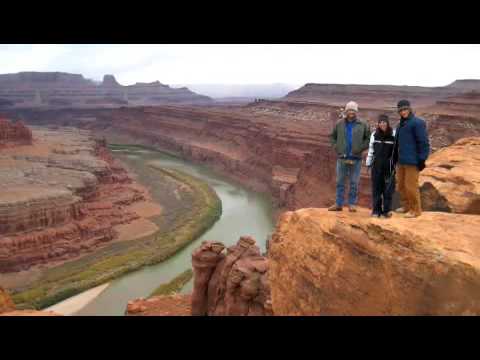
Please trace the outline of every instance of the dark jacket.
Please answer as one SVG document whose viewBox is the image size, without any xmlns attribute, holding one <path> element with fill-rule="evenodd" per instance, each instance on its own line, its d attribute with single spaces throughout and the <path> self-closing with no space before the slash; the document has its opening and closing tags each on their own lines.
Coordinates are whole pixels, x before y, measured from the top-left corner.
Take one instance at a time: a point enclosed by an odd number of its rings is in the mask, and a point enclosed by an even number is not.
<svg viewBox="0 0 480 360">
<path fill-rule="evenodd" d="M 430 149 L 429 141 L 425 121 L 411 114 L 407 120 L 401 119 L 400 123 L 396 131 L 396 136 L 395 161 L 402 165 L 418 165 L 421 161 L 426 161 L 429 155 Z"/>
<path fill-rule="evenodd" d="M 361 158 L 362 152 L 369 148 L 370 130 L 368 125 L 357 118 L 354 123 L 355 125 L 352 131 L 352 155 L 356 157 Z M 346 119 L 341 119 L 336 125 L 331 135 L 330 136 L 332 144 L 335 148 L 338 156 L 341 157 L 345 157 L 349 154 L 346 154 L 347 148 Z"/>
<path fill-rule="evenodd" d="M 388 175 L 392 172 L 393 168 L 393 158 L 395 139 L 395 130 L 390 134 L 385 134 L 378 130 L 371 135 L 368 154 L 367 156 L 366 163 L 367 166 L 371 166 L 379 171 Z"/>
</svg>

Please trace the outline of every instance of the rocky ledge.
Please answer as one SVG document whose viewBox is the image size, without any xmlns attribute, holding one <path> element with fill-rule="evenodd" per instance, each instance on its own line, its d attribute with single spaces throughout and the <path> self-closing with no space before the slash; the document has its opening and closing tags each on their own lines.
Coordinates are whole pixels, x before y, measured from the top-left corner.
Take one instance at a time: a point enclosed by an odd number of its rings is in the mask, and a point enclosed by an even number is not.
<svg viewBox="0 0 480 360">
<path fill-rule="evenodd" d="M 441 149 L 432 155 L 427 162 L 427 167 L 421 174 L 420 179 L 422 198 L 422 204 L 425 209 L 436 211 L 443 211 L 455 213 L 480 214 L 480 137 L 474 137 L 461 139 L 451 146 Z"/>
<path fill-rule="evenodd" d="M 280 220 L 270 243 L 269 254 L 269 281 L 271 289 L 273 311 L 275 315 L 480 315 L 480 244 L 478 240 L 479 216 L 426 212 L 418 219 L 406 219 L 396 215 L 390 220 L 370 218 L 368 210 L 362 209 L 357 213 L 332 213 L 324 209 L 307 208 L 292 212 L 286 212 Z"/>
</svg>

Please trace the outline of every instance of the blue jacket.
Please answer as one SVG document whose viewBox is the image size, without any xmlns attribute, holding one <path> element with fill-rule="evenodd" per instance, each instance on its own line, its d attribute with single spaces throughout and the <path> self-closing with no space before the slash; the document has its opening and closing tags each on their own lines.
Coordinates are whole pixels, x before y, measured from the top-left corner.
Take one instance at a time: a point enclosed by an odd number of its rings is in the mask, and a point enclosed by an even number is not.
<svg viewBox="0 0 480 360">
<path fill-rule="evenodd" d="M 429 157 L 430 147 L 425 121 L 411 114 L 402 127 L 402 120 L 396 131 L 396 137 L 398 156 L 398 163 L 402 165 L 418 165 L 421 161 L 425 161 Z"/>
</svg>

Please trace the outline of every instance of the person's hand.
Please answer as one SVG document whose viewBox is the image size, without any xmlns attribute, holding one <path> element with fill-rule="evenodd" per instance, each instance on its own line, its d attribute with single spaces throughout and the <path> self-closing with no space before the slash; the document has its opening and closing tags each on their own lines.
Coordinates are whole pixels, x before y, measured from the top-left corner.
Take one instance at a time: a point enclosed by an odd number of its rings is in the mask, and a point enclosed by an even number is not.
<svg viewBox="0 0 480 360">
<path fill-rule="evenodd" d="M 420 172 L 425 169 L 426 165 L 425 166 L 425 161 L 420 161 L 417 166 L 417 167 Z"/>
</svg>

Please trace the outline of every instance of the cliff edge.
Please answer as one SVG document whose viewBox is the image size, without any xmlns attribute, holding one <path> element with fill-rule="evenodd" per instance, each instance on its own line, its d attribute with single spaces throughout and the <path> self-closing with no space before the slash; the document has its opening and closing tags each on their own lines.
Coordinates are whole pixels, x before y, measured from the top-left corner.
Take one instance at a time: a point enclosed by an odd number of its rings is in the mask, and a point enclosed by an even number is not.
<svg viewBox="0 0 480 360">
<path fill-rule="evenodd" d="M 396 215 L 390 220 L 369 218 L 369 210 L 362 209 L 357 213 L 331 213 L 325 209 L 307 208 L 292 212 L 286 212 L 280 220 L 270 243 L 269 254 L 269 277 L 274 315 L 480 315 L 480 245 L 477 232 L 480 227 L 480 217 L 468 215 L 426 212 L 418 219 L 406 219 Z"/>
</svg>

